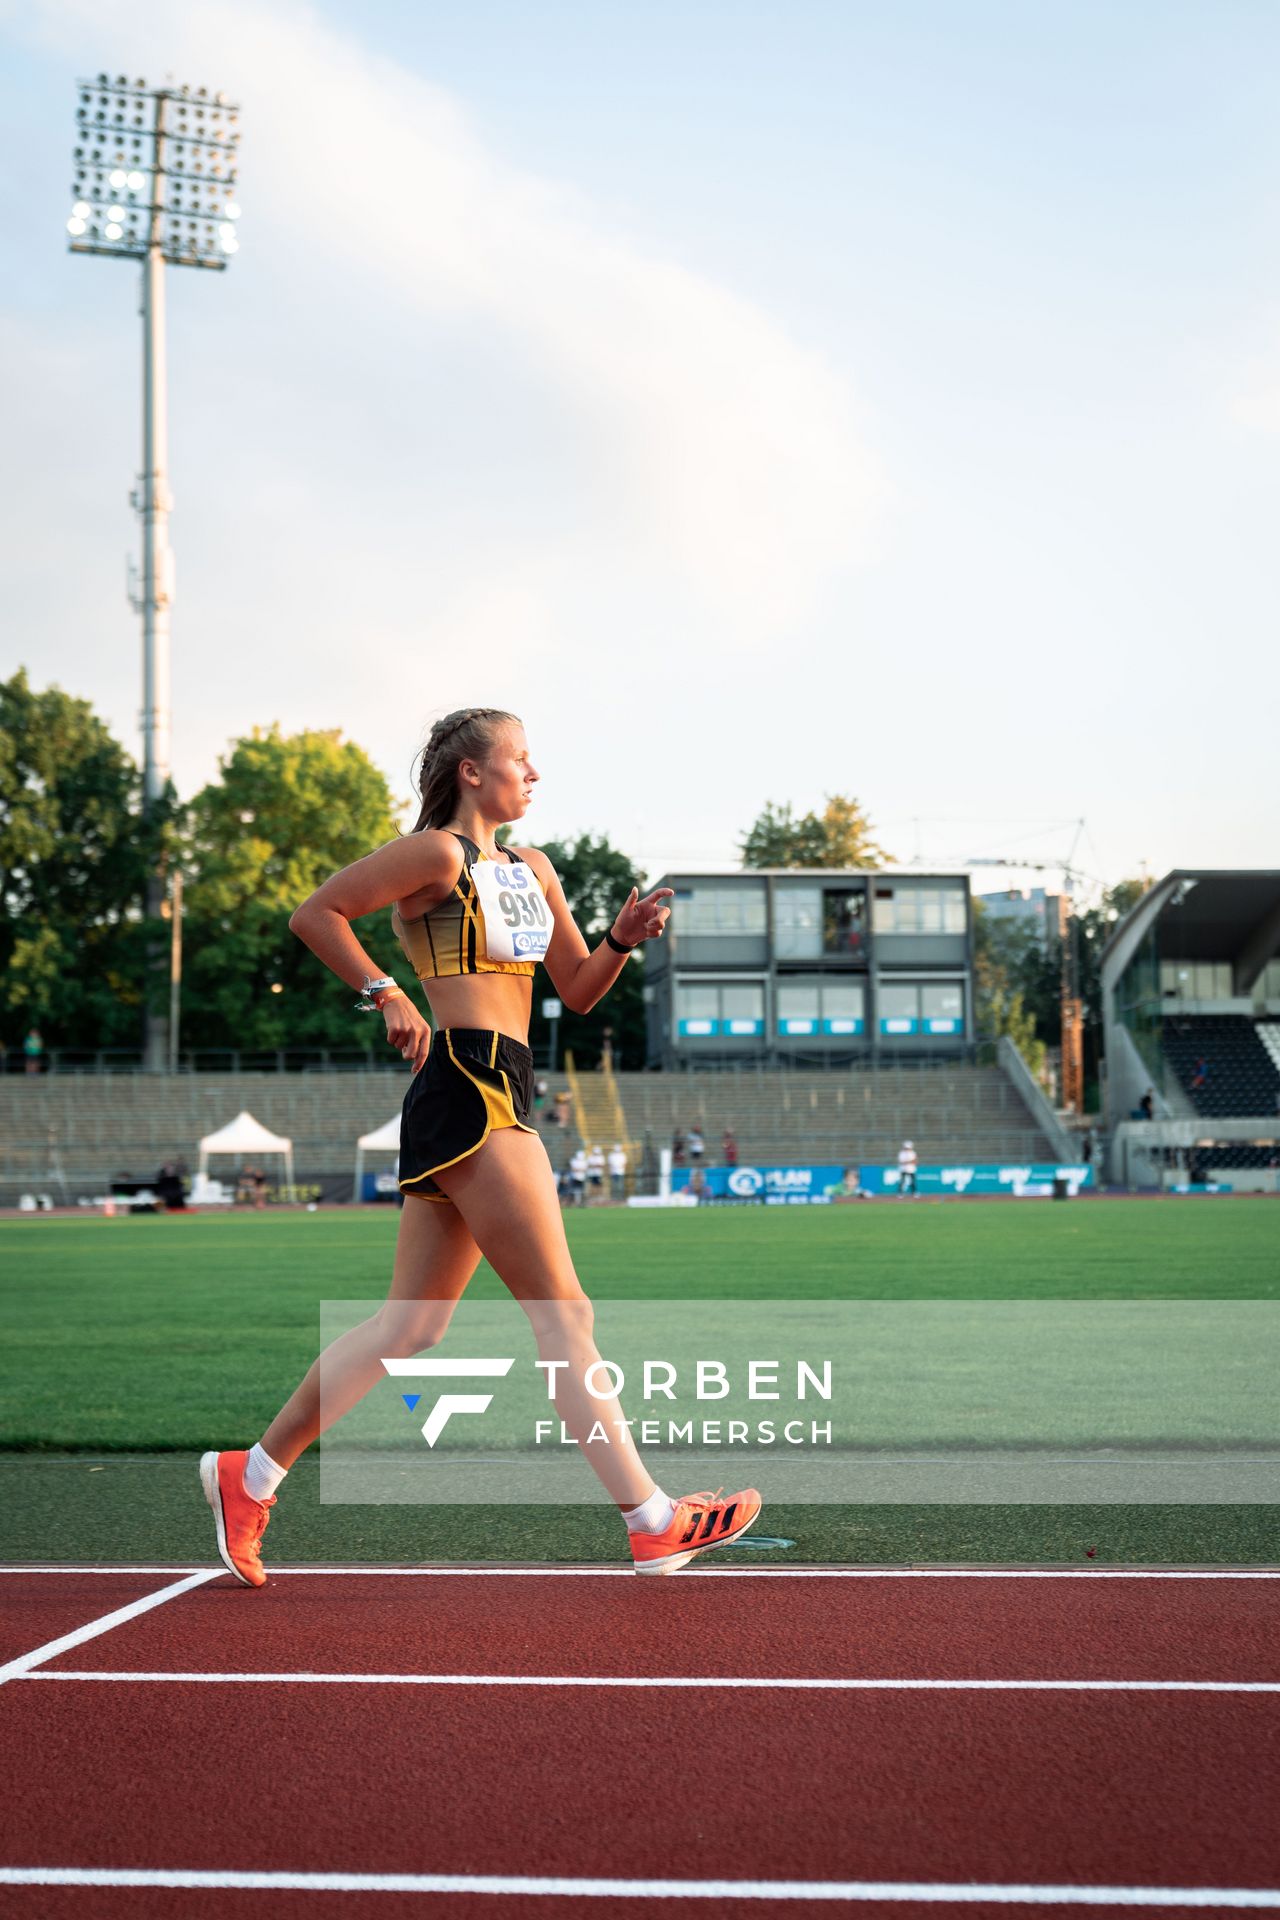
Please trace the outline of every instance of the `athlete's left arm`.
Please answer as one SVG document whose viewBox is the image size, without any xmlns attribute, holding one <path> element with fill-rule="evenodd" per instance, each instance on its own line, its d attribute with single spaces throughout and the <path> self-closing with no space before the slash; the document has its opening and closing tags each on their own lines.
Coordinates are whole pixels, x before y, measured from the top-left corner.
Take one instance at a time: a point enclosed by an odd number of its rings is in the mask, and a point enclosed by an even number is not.
<svg viewBox="0 0 1280 1920">
<path fill-rule="evenodd" d="M 572 915 L 552 863 L 539 849 L 511 849 L 535 871 L 552 912 L 553 932 L 545 962 L 550 979 L 565 1006 L 575 1013 L 588 1013 L 609 990 L 621 972 L 629 954 L 616 952 L 604 939 L 594 951 L 590 950 Z M 641 898 L 634 886 L 611 927 L 615 939 L 630 949 L 663 934 L 670 911 L 666 903 L 675 890 L 662 887 Z"/>
</svg>

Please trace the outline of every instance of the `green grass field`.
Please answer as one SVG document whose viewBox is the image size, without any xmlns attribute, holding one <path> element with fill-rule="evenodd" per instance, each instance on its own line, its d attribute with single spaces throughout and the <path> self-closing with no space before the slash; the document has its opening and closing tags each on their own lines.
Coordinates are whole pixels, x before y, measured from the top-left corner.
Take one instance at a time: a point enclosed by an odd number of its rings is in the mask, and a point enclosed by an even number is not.
<svg viewBox="0 0 1280 1920">
<path fill-rule="evenodd" d="M 380 1298 L 388 1278 L 397 1217 L 392 1210 L 178 1218 L 40 1219 L 0 1222 L 0 1293 L 8 1367 L 0 1408 L 0 1557 L 47 1560 L 184 1561 L 209 1557 L 209 1519 L 196 1489 L 192 1455 L 207 1445 L 243 1445 L 258 1435 L 315 1354 L 321 1301 Z M 583 1284 L 599 1300 L 863 1301 L 1258 1302 L 1280 1299 L 1280 1208 L 1266 1199 L 877 1204 L 827 1209 L 728 1209 L 689 1213 L 578 1212 L 567 1221 Z M 1094 1546 L 1096 1562 L 1273 1562 L 1280 1559 L 1273 1507 L 781 1507 L 771 1502 L 764 1525 L 797 1542 L 790 1559 L 878 1561 L 1079 1561 Z M 492 1509 L 478 1520 L 445 1507 L 323 1507 L 312 1458 L 295 1468 L 274 1519 L 270 1544 L 278 1560 L 617 1559 L 617 1520 L 602 1508 Z M 502 1299 L 501 1283 L 484 1267 L 471 1285 L 474 1297 Z"/>
</svg>

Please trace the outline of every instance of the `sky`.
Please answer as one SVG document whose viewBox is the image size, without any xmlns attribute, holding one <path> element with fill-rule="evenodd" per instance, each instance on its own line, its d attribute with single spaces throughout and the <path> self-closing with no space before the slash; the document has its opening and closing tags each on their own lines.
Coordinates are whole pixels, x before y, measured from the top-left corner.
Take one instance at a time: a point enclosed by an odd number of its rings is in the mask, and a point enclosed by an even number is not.
<svg viewBox="0 0 1280 1920">
<path fill-rule="evenodd" d="M 648 870 L 736 863 L 738 840 L 767 801 L 819 809 L 827 793 L 856 794 L 897 860 L 949 867 L 1004 858 L 1036 867 L 974 868 L 978 889 L 1051 879 L 1070 856 L 1088 884 L 1175 867 L 1280 865 L 1276 777 L 1280 467 L 1280 9 L 1268 3 L 791 0 L 652 0 L 643 10 L 591 0 L 468 0 L 467 6 L 168 0 L 0 0 L 7 245 L 0 299 L 1 670 L 83 695 L 137 751 L 141 638 L 124 590 L 141 427 L 137 266 L 65 252 L 76 78 L 105 70 L 221 88 L 243 105 L 240 248 L 227 273 L 168 272 L 175 780 L 190 796 L 253 725 L 340 728 L 382 766 L 398 799 L 430 721 L 458 705 L 493 704 L 522 714 L 542 781 L 524 832 L 531 841 L 603 832 Z"/>
</svg>

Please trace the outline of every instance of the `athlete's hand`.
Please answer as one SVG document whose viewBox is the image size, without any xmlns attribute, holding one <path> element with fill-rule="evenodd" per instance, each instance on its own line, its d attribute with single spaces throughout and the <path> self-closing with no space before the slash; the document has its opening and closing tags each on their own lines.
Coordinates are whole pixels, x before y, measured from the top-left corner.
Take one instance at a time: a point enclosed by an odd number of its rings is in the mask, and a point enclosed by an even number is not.
<svg viewBox="0 0 1280 1920">
<path fill-rule="evenodd" d="M 634 946 L 646 940 L 662 935 L 671 910 L 662 902 L 674 896 L 674 888 L 658 888 L 643 898 L 638 897 L 638 888 L 634 886 L 613 924 L 614 937 L 625 945 Z"/>
<path fill-rule="evenodd" d="M 431 1029 L 405 992 L 389 995 L 382 1007 L 388 1041 L 400 1051 L 404 1059 L 412 1064 L 415 1075 L 426 1061 L 431 1039 Z"/>
</svg>

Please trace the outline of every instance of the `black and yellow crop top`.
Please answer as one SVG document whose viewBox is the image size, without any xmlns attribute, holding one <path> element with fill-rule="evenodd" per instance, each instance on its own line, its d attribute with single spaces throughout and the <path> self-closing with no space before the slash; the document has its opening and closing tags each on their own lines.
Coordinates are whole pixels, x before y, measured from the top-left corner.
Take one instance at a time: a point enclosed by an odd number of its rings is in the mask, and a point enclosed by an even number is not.
<svg viewBox="0 0 1280 1920">
<path fill-rule="evenodd" d="M 484 921 L 472 870 L 477 861 L 484 859 L 477 844 L 457 833 L 463 852 L 463 867 L 450 894 L 433 911 L 404 922 L 395 908 L 391 926 L 419 980 L 480 974 L 503 974 L 531 976 L 536 972 L 536 961 L 493 961 L 488 956 Z M 516 856 L 508 852 L 507 858 L 514 863 Z"/>
</svg>

